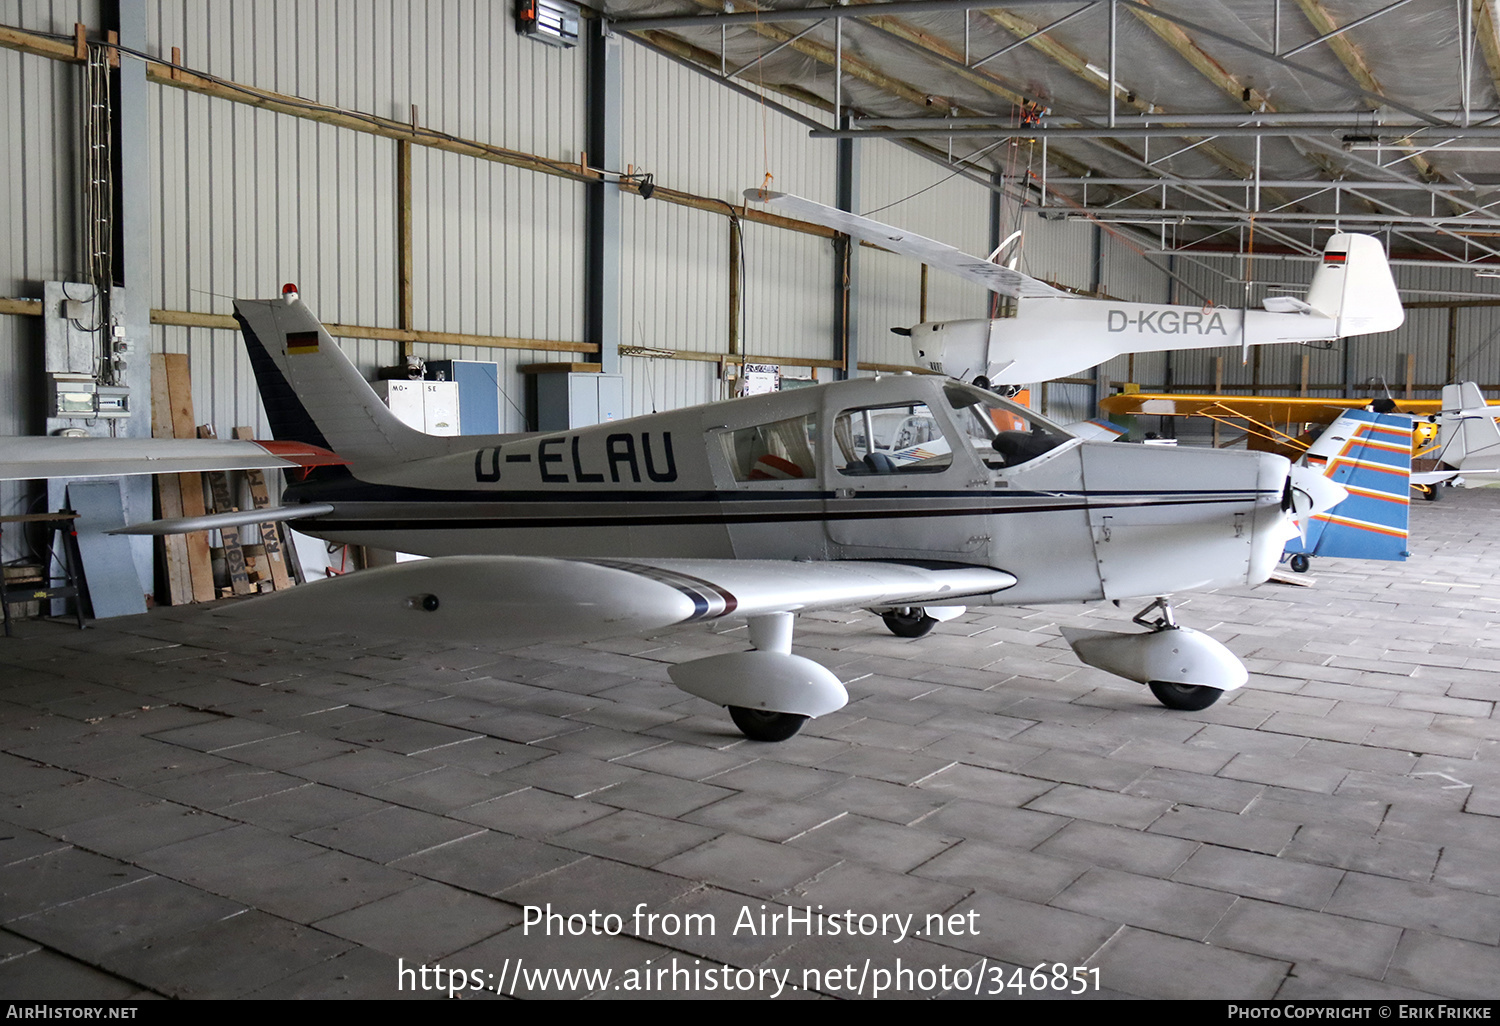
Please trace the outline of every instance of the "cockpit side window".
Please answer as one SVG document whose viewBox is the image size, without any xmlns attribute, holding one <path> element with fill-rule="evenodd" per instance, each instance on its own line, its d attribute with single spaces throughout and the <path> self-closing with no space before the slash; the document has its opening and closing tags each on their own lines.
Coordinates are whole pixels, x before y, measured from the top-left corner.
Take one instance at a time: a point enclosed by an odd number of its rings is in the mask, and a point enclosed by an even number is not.
<svg viewBox="0 0 1500 1026">
<path fill-rule="evenodd" d="M 949 384 L 943 388 L 958 423 L 986 464 L 993 469 L 1019 466 L 1047 453 L 1068 441 L 1071 437 L 1066 431 L 1027 408 L 988 392 L 967 385 Z"/>
<path fill-rule="evenodd" d="M 811 414 L 724 432 L 719 436 L 734 480 L 744 482 L 758 482 L 815 479 L 817 475 L 816 449 L 817 445 L 816 417 Z"/>
<path fill-rule="evenodd" d="M 840 412 L 834 420 L 835 464 L 840 474 L 852 476 L 939 472 L 952 464 L 952 450 L 937 420 L 927 406 L 920 404 L 905 404 L 848 409 Z"/>
</svg>

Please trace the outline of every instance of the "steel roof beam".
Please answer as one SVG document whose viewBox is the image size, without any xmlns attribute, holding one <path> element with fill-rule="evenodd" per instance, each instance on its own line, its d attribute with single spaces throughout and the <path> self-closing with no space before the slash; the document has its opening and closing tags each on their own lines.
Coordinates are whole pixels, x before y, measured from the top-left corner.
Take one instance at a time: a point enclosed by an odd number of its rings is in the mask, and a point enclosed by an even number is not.
<svg viewBox="0 0 1500 1026">
<path fill-rule="evenodd" d="M 1444 183 L 1398 182 L 1360 182 L 1349 180 L 1315 180 L 1262 179 L 1261 185 L 1285 189 L 1309 189 L 1343 191 L 1361 190 L 1431 192 L 1440 193 L 1498 191 L 1500 185 L 1463 185 Z M 1165 179 L 1157 178 L 1106 177 L 1085 176 L 1076 178 L 1052 177 L 1051 184 L 1066 185 L 1095 185 L 1133 188 L 1137 187 L 1169 185 L 1173 187 L 1188 186 L 1207 189 L 1218 188 L 1246 189 L 1253 188 L 1254 181 L 1235 179 L 1185 178 Z"/>
<path fill-rule="evenodd" d="M 1177 24 L 1147 12 L 1152 10 L 1148 4 L 1139 4 L 1128 8 L 1131 13 L 1210 83 L 1223 92 L 1233 101 L 1243 105 L 1253 118 L 1265 114 L 1281 115 L 1270 98 L 1247 82 L 1243 82 L 1223 67 Z M 1310 161 L 1331 178 L 1341 177 L 1343 172 L 1338 162 L 1322 154 L 1309 156 Z M 1280 17 L 1280 0 L 1276 0 L 1276 40 L 1274 48 L 1279 49 Z"/>
<path fill-rule="evenodd" d="M 862 136 L 881 136 L 915 138 L 945 137 L 1030 138 L 1175 138 L 1192 137 L 1197 134 L 1183 127 L 1164 124 L 1117 124 L 1113 127 L 1099 125 L 951 127 L 935 120 L 924 126 L 905 128 L 869 128 L 823 129 L 814 135 L 821 138 L 852 138 Z M 1448 141 L 1467 138 L 1500 138 L 1500 125 L 1431 125 L 1416 129 L 1397 128 L 1393 130 L 1352 122 L 1341 125 L 1303 126 L 1281 125 L 1237 125 L 1212 128 L 1207 132 L 1214 137 L 1299 137 L 1317 135 L 1353 135 L 1361 142 L 1390 141 L 1393 147 L 1399 142 L 1411 145 L 1412 140 Z M 1170 121 L 1167 114 L 1160 121 Z"/>
<path fill-rule="evenodd" d="M 1387 102 L 1384 91 L 1359 49 L 1342 32 L 1389 10 L 1389 6 L 1341 28 L 1337 26 L 1331 14 L 1320 0 L 1295 0 L 1316 31 L 1324 33 L 1315 43 L 1326 39 L 1334 53 L 1355 81 L 1368 96 Z M 1419 155 L 1413 154 L 1410 159 L 1415 169 L 1425 178 L 1440 178 L 1439 174 L 1429 161 Z"/>
<path fill-rule="evenodd" d="M 1308 126 L 1347 126 L 1361 115 L 1347 111 L 1309 112 L 1281 112 L 1270 110 L 1233 113 L 1173 113 L 1161 112 L 1118 115 L 1117 125 L 1174 125 L 1211 128 L 1222 127 L 1254 127 L 1259 125 Z M 856 126 L 896 128 L 920 128 L 939 125 L 951 125 L 955 127 L 980 127 L 1010 122 L 1009 114 L 955 117 L 943 116 L 888 117 L 876 116 L 852 119 Z M 1404 129 L 1433 131 L 1433 126 L 1428 122 L 1403 121 L 1384 117 L 1380 122 L 1363 123 L 1362 129 Z M 1500 121 L 1500 110 L 1471 111 L 1473 121 Z M 1054 127 L 1079 121 L 1076 116 L 1060 113 L 1049 113 L 1048 120 Z M 1462 111 L 1434 111 L 1434 115 L 1443 118 L 1459 128 Z"/>
<path fill-rule="evenodd" d="M 1122 99 L 1127 104 L 1141 111 L 1153 110 L 1153 105 L 1139 98 L 1120 85 L 1117 80 L 1109 81 L 1102 80 L 1090 70 L 1087 59 L 1040 30 L 1032 23 L 1008 11 L 993 9 L 985 9 L 983 15 L 1005 30 L 1023 41 L 1056 64 L 1093 88 L 1105 90 L 1110 98 L 1107 114 L 1112 122 L 1117 120 L 1116 101 Z M 1203 140 L 1199 140 L 1205 155 L 1234 174 L 1248 175 L 1253 173 L 1253 169 L 1234 155 Z M 1170 120 L 1170 115 L 1157 112 L 1164 121 Z M 1115 7 L 1112 1 L 1109 11 L 1113 14 Z"/>
<path fill-rule="evenodd" d="M 611 26 L 617 31 L 673 30 L 719 27 L 830 19 L 863 18 L 886 15 L 928 14 L 946 11 L 965 11 L 994 5 L 994 0 L 890 0 L 853 6 L 812 6 L 800 8 L 764 8 L 760 10 L 731 13 L 610 19 Z M 1057 0 L 1006 0 L 1006 6 L 1056 6 Z"/>
<path fill-rule="evenodd" d="M 1426 227 L 1436 230 L 1444 228 L 1479 228 L 1500 230 L 1500 223 L 1492 218 L 1462 215 L 1446 216 L 1430 216 L 1368 212 L 1310 213 L 1301 212 L 1199 209 L 1195 210 L 1151 208 L 1073 207 L 1048 209 L 1052 212 L 1091 217 L 1106 221 L 1121 217 L 1137 220 L 1147 218 L 1167 221 L 1213 223 L 1255 220 L 1259 229 L 1262 223 L 1308 225 L 1343 223 L 1401 226 Z"/>
<path fill-rule="evenodd" d="M 1121 6 L 1174 23 L 1183 28 L 1200 36 L 1214 39 L 1345 91 L 1375 101 L 1377 105 L 1399 110 L 1421 121 L 1433 124 L 1439 123 L 1427 112 L 1394 100 L 1378 92 L 1372 92 L 1331 75 L 1289 60 L 1253 44 L 1207 27 L 1199 23 L 1151 6 L 1138 0 L 1115 0 Z"/>
<path fill-rule="evenodd" d="M 1340 36 L 1352 29 L 1382 16 L 1411 2 L 1411 0 L 1396 0 L 1392 4 L 1340 26 L 1331 28 L 1316 38 L 1291 49 L 1279 52 L 1283 58 L 1290 57 Z"/>
<path fill-rule="evenodd" d="M 1497 270 L 1497 264 L 1493 262 L 1488 263 L 1456 260 L 1430 260 L 1410 258 L 1388 258 L 1387 263 L 1392 266 L 1450 270 Z M 1203 259 L 1238 260 L 1244 258 L 1242 253 L 1226 251 L 1200 250 L 1189 248 L 1159 248 L 1146 251 L 1153 255 L 1169 255 L 1187 258 L 1192 257 Z M 1257 254 L 1257 259 L 1278 260 L 1297 262 L 1319 262 L 1322 258 L 1321 254 L 1288 254 Z M 1225 273 L 1207 267 L 1215 273 Z"/>
</svg>

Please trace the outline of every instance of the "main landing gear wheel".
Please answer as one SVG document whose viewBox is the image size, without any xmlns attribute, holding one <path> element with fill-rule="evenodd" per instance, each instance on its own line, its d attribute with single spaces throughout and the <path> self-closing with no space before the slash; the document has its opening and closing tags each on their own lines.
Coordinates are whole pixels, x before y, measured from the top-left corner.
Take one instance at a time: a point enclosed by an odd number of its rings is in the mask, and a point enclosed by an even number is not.
<svg viewBox="0 0 1500 1026">
<path fill-rule="evenodd" d="M 1304 573 L 1308 572 L 1310 565 L 1310 561 L 1307 555 L 1298 553 L 1291 556 L 1289 562 L 1290 568 L 1295 572 L 1300 573 Z"/>
<path fill-rule="evenodd" d="M 809 717 L 803 715 L 751 709 L 737 706 L 729 706 L 728 710 L 733 721 L 746 737 L 752 740 L 766 742 L 778 742 L 786 740 L 795 735 Z"/>
<path fill-rule="evenodd" d="M 881 614 L 883 622 L 890 632 L 899 637 L 912 639 L 921 637 L 929 633 L 939 621 L 935 618 L 926 614 L 924 609 L 917 607 L 906 609 L 898 609 Z"/>
<path fill-rule="evenodd" d="M 1201 685 L 1190 685 L 1159 681 L 1150 681 L 1149 686 L 1156 698 L 1166 707 L 1177 710 L 1192 711 L 1206 709 L 1218 700 L 1224 692 L 1220 689 Z"/>
<path fill-rule="evenodd" d="M 1441 485 L 1435 484 L 1425 488 L 1422 492 L 1424 500 L 1429 501 L 1437 501 L 1440 497 L 1439 489 Z"/>
</svg>

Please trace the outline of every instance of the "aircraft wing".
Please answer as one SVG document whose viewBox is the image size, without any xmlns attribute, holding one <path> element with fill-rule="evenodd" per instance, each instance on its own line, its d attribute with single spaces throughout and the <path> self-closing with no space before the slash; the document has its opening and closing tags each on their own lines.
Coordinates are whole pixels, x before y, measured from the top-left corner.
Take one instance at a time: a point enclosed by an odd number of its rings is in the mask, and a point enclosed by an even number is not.
<svg viewBox="0 0 1500 1026">
<path fill-rule="evenodd" d="M 1100 409 L 1110 415 L 1212 416 L 1250 419 L 1271 423 L 1332 423 L 1342 412 L 1369 407 L 1371 398 L 1332 398 L 1237 396 L 1181 394 L 1154 394 L 1137 392 L 1112 395 L 1100 401 Z M 1401 410 L 1407 412 L 1435 412 L 1441 405 L 1434 401 L 1397 401 Z"/>
<path fill-rule="evenodd" d="M 476 555 L 440 557 L 355 573 L 233 606 L 225 615 L 256 617 L 258 621 L 325 625 L 331 630 L 361 627 L 461 640 L 489 637 L 524 640 L 600 638 L 719 618 L 820 609 L 962 603 L 963 598 L 990 594 L 1014 586 L 1015 576 L 991 568 L 920 562 L 695 559 L 629 560 Z"/>
<path fill-rule="evenodd" d="M 22 480 L 169 473 L 184 473 L 215 470 L 277 469 L 345 463 L 343 459 L 320 447 L 292 442 L 212 439 L 102 438 L 14 437 L 0 439 L 0 480 Z"/>
<path fill-rule="evenodd" d="M 1073 295 L 1020 272 L 969 254 L 943 243 L 848 212 L 788 194 L 749 189 L 744 192 L 745 199 L 764 203 L 780 213 L 821 225 L 938 268 L 1012 298 L 1069 297 Z"/>
</svg>

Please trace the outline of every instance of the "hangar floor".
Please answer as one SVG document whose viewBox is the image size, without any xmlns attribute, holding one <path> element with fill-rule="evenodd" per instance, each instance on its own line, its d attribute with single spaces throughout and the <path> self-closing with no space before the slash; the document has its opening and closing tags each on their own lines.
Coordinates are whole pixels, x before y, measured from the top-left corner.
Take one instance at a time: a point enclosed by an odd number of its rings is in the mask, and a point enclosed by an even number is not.
<svg viewBox="0 0 1500 1026">
<path fill-rule="evenodd" d="M 879 983 L 910 996 L 1085 988 L 1102 996 L 1271 998 L 1500 997 L 1500 570 L 1500 490 L 1467 490 L 1412 507 L 1414 559 L 1404 565 L 1318 561 L 1310 589 L 1273 585 L 1186 597 L 1179 618 L 1228 642 L 1252 668 L 1251 686 L 1201 713 L 1168 712 L 1143 689 L 1080 666 L 1059 639 L 1057 623 L 1127 627 L 1128 610 L 1061 608 L 974 611 L 919 642 L 894 639 L 869 614 L 803 617 L 796 643 L 850 681 L 851 705 L 779 746 L 743 741 L 722 712 L 666 684 L 668 663 L 744 643 L 741 634 L 695 630 L 588 645 L 437 647 L 420 639 L 232 630 L 210 609 L 168 609 L 76 630 L 62 623 L 24 623 L 0 653 L 0 996 L 17 997 L 435 996 L 455 981 L 523 995 L 748 994 L 870 994 Z M 526 905 L 587 918 L 526 926 Z M 582 968 L 612 975 L 536 980 L 530 973 Z M 789 906 L 838 917 L 760 920 Z"/>
</svg>

